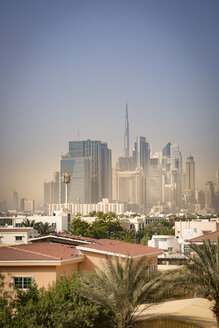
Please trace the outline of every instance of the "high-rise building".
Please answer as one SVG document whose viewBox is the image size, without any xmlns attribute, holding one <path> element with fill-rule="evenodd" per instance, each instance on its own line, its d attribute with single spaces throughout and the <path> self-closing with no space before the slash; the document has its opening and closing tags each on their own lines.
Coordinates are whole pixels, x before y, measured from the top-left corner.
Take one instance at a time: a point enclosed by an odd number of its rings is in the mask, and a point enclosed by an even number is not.
<svg viewBox="0 0 219 328">
<path fill-rule="evenodd" d="M 137 140 L 134 145 L 133 158 L 135 164 L 135 168 L 137 169 L 141 168 L 145 171 L 145 175 L 148 172 L 150 159 L 150 147 L 148 143 L 146 142 L 146 138 L 141 136 L 136 138 L 138 139 Z"/>
<path fill-rule="evenodd" d="M 180 209 L 182 202 L 182 158 L 180 150 L 178 145 L 173 145 L 169 143 L 163 148 L 162 165 L 163 170 L 162 175 L 162 202 L 166 202 L 170 203 L 170 207 L 172 208 L 176 207 Z"/>
<path fill-rule="evenodd" d="M 195 162 L 192 156 L 191 155 L 187 158 L 186 163 L 185 182 L 185 190 L 186 202 L 187 204 L 191 203 L 190 204 L 194 203 L 195 199 Z"/>
<path fill-rule="evenodd" d="M 205 190 L 205 208 L 210 209 L 214 209 L 215 207 L 215 200 L 214 183 L 212 181 L 208 181 L 207 183 L 206 181 Z"/>
<path fill-rule="evenodd" d="M 128 105 L 126 102 L 126 110 L 125 121 L 125 125 L 124 142 L 124 156 L 125 158 L 129 158 L 129 128 L 128 111 Z"/>
<path fill-rule="evenodd" d="M 59 203 L 59 172 L 54 172 L 50 181 L 49 182 L 45 181 L 44 186 L 44 206 L 46 206 L 49 204 Z"/>
<path fill-rule="evenodd" d="M 99 141 L 86 140 L 84 141 L 69 141 L 69 152 L 66 156 L 62 156 L 60 164 L 60 202 L 64 202 L 65 198 L 65 189 L 62 182 L 62 178 L 64 171 L 68 171 L 72 177 L 69 185 L 69 201 L 74 203 L 78 201 L 82 203 L 96 203 L 102 200 L 102 198 L 107 198 L 111 199 L 112 195 L 112 165 L 111 152 L 106 143 L 102 143 Z"/>
<path fill-rule="evenodd" d="M 18 210 L 18 194 L 15 190 L 13 193 L 13 208 L 14 210 Z"/>
<path fill-rule="evenodd" d="M 126 203 L 129 204 L 136 204 L 141 207 L 141 208 L 145 206 L 146 202 L 146 187 L 144 170 L 140 169 L 132 171 L 126 171 L 116 170 L 116 168 L 113 172 L 113 200 Z"/>
<path fill-rule="evenodd" d="M 66 199 L 66 187 L 63 182 L 63 178 L 64 172 L 70 173 L 70 182 L 67 186 L 68 198 L 68 202 L 75 203 L 90 203 L 91 192 L 90 173 L 90 159 L 83 157 L 74 157 L 62 156 L 60 162 L 60 203 L 65 203 Z"/>
<path fill-rule="evenodd" d="M 162 153 L 160 152 L 152 152 L 150 158 L 149 172 L 147 182 L 147 207 L 150 208 L 157 205 L 161 202 L 162 196 Z"/>
</svg>

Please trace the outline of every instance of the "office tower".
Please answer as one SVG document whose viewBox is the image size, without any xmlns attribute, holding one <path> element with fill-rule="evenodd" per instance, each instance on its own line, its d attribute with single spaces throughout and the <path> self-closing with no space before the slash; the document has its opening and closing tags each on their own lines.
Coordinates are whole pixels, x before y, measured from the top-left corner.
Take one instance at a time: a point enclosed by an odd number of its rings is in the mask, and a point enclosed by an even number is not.
<svg viewBox="0 0 219 328">
<path fill-rule="evenodd" d="M 169 143 L 163 148 L 162 163 L 162 200 L 164 203 L 167 202 L 170 204 L 170 207 L 174 207 L 181 208 L 182 198 L 182 158 L 180 150 L 178 145 L 173 145 Z"/>
<path fill-rule="evenodd" d="M 65 203 L 66 197 L 66 191 L 65 186 L 63 182 L 63 176 L 64 172 L 70 172 L 70 182 L 67 187 L 68 189 L 68 203 L 90 203 L 90 192 L 91 194 L 90 186 L 91 188 L 90 179 L 90 159 L 82 157 L 72 157 L 62 156 L 60 163 L 60 175 L 61 179 L 60 184 L 60 203 Z"/>
<path fill-rule="evenodd" d="M 69 202 L 79 201 L 85 203 L 96 203 L 102 200 L 102 198 L 107 198 L 111 199 L 112 193 L 112 165 L 111 152 L 106 143 L 102 143 L 99 141 L 86 140 L 84 141 L 69 141 L 69 152 L 66 156 L 62 156 L 60 164 L 60 173 L 62 178 L 64 170 L 68 171 L 71 175 L 71 180 L 69 186 Z M 60 181 L 61 194 L 60 192 L 61 202 L 64 202 L 64 194 L 62 183 Z M 80 183 L 78 182 L 80 177 Z"/>
<path fill-rule="evenodd" d="M 135 164 L 135 168 L 137 169 L 141 168 L 147 173 L 149 167 L 150 155 L 150 149 L 149 145 L 146 141 L 146 138 L 141 136 L 136 138 L 138 139 L 137 140 L 134 145 L 133 158 Z"/>
<path fill-rule="evenodd" d="M 200 209 L 203 209 L 205 206 L 205 192 L 202 190 L 196 190 L 195 193 L 195 197 L 196 203 L 200 205 Z"/>
<path fill-rule="evenodd" d="M 59 201 L 59 172 L 54 172 L 50 181 L 44 183 L 44 206 L 47 206 L 48 204 L 52 204 L 60 202 Z"/>
<path fill-rule="evenodd" d="M 129 129 L 128 112 L 128 106 L 126 102 L 126 110 L 125 121 L 125 125 L 124 142 L 124 156 L 125 158 L 129 158 Z"/>
<path fill-rule="evenodd" d="M 23 213 L 24 210 L 24 203 L 25 199 L 23 198 L 21 198 L 20 201 L 20 208 Z"/>
<path fill-rule="evenodd" d="M 157 205 L 161 202 L 162 196 L 162 153 L 160 152 L 152 152 L 151 155 L 150 159 L 149 172 L 147 182 L 147 207 L 150 208 Z"/>
<path fill-rule="evenodd" d="M 214 209 L 215 207 L 215 200 L 214 183 L 212 181 L 208 181 L 205 186 L 205 208 L 210 209 Z"/>
<path fill-rule="evenodd" d="M 194 203 L 195 197 L 195 162 L 192 156 L 191 155 L 187 158 L 186 162 L 186 166 L 185 181 L 185 192 L 187 204 L 191 204 Z"/>
<path fill-rule="evenodd" d="M 13 193 L 13 208 L 14 210 L 18 210 L 18 194 L 15 190 Z"/>
<path fill-rule="evenodd" d="M 114 171 L 113 169 L 113 200 L 121 202 L 124 202 L 128 204 L 135 204 L 139 205 L 144 206 L 146 202 L 146 191 L 145 186 L 146 188 L 144 170 L 140 169 L 132 171 L 123 171 L 115 169 Z"/>
</svg>

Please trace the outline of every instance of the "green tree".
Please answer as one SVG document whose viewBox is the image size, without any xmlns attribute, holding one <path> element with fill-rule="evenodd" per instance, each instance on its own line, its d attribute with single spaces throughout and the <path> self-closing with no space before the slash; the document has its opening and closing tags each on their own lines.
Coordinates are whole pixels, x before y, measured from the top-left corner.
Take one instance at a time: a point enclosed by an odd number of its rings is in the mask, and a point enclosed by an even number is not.
<svg viewBox="0 0 219 328">
<path fill-rule="evenodd" d="M 79 217 L 77 217 L 72 220 L 72 221 L 70 229 L 70 233 L 73 235 L 82 236 L 88 237 L 89 235 L 88 230 L 90 225 L 85 221 L 81 220 L 81 218 Z"/>
<path fill-rule="evenodd" d="M 46 290 L 47 289 L 37 289 L 37 286 L 33 284 L 27 291 L 18 291 L 17 294 L 14 305 L 16 310 L 12 328 L 77 328 L 100 327 L 100 322 L 104 322 L 106 318 L 104 311 L 101 311 L 99 306 L 93 304 L 82 296 L 80 296 L 76 290 L 80 283 L 80 278 L 75 272 L 71 278 L 64 276 Z"/>
<path fill-rule="evenodd" d="M 26 218 L 26 219 L 23 220 L 22 225 L 22 226 L 27 227 L 33 227 L 34 229 L 35 225 L 35 220 L 30 220 Z"/>
<path fill-rule="evenodd" d="M 52 226 L 52 225 L 47 222 L 43 223 L 44 222 L 38 222 L 34 224 L 34 229 L 36 229 L 39 233 L 41 235 L 45 235 L 55 231 L 55 230 Z"/>
<path fill-rule="evenodd" d="M 82 295 L 89 299 L 93 302 L 109 310 L 109 315 L 116 328 L 125 328 L 132 327 L 137 317 L 136 313 L 139 309 L 139 306 L 144 303 L 148 304 L 158 300 L 157 288 L 158 284 L 152 278 L 147 275 L 148 267 L 144 257 L 135 264 L 133 258 L 126 258 L 123 263 L 121 259 L 117 257 L 113 258 L 107 257 L 107 265 L 101 270 L 97 270 L 94 274 L 86 273 L 81 277 L 81 287 L 79 291 Z"/>
<path fill-rule="evenodd" d="M 163 274 L 163 280 L 166 286 L 171 290 L 176 290 L 177 287 L 181 288 L 183 287 L 186 293 L 207 298 L 213 301 L 213 306 L 212 310 L 216 317 L 218 328 L 219 326 L 219 237 L 216 244 L 209 241 L 205 241 L 203 245 L 196 245 L 194 244 L 190 246 L 193 253 L 190 258 L 185 267 L 169 273 L 167 274 Z"/>
<path fill-rule="evenodd" d="M 51 232 L 54 232 L 55 229 L 47 222 L 43 223 L 44 222 L 37 222 L 34 220 L 24 219 L 26 220 L 23 220 L 22 226 L 27 227 L 32 227 L 38 231 L 40 235 L 45 235 Z"/>
<path fill-rule="evenodd" d="M 11 297 L 11 293 L 5 290 L 5 277 L 1 272 L 0 274 L 0 327 L 11 328 L 12 326 L 12 311 L 11 302 L 12 298 Z"/>
</svg>

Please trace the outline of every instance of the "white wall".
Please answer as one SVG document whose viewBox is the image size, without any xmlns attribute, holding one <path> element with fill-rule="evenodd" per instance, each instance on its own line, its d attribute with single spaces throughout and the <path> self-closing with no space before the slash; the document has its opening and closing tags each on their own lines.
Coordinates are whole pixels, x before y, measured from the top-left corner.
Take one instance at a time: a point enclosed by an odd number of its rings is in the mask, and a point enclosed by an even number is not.
<svg viewBox="0 0 219 328">
<path fill-rule="evenodd" d="M 0 244 L 26 244 L 28 243 L 28 239 L 37 237 L 39 235 L 37 231 L 38 230 L 32 229 L 29 231 L 22 231 L 24 229 L 20 228 L 16 228 L 16 231 L 7 231 L 7 229 L 6 227 L 4 232 L 0 230 Z M 8 230 L 13 230 L 12 227 L 8 227 Z M 16 240 L 16 237 L 18 237 L 19 240 Z M 20 230 L 22 230 L 21 231 L 17 231 Z M 22 238 L 21 240 L 19 239 Z"/>
</svg>

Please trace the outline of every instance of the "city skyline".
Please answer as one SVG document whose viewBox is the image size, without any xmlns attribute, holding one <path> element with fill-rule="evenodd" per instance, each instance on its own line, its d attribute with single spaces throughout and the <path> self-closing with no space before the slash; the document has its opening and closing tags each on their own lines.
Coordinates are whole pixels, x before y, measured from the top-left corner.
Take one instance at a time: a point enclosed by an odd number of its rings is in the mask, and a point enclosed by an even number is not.
<svg viewBox="0 0 219 328">
<path fill-rule="evenodd" d="M 72 140 L 99 140 L 107 143 L 112 152 L 114 168 L 118 157 L 123 156 L 124 146 L 124 123 L 126 99 L 129 107 L 129 149 L 131 154 L 137 136 L 145 136 L 153 152 L 161 151 L 168 142 L 179 145 L 183 158 L 184 170 L 186 159 L 191 152 L 196 164 L 196 186 L 203 188 L 207 180 L 216 181 L 216 172 L 219 168 L 219 133 L 218 129 L 219 115 L 219 41 L 219 5 L 217 1 L 185 1 L 181 2 L 169 1 L 100 1 L 85 2 L 67 1 L 45 1 L 30 2 L 26 1 L 15 2 L 10 0 L 0 2 L 0 37 L 2 48 L 0 55 L 0 111 L 1 115 L 0 126 L 0 200 L 8 197 L 16 190 L 21 198 L 43 200 L 43 181 L 54 171 L 59 170 L 59 161 L 61 154 L 67 153 L 67 141 Z"/>
</svg>

